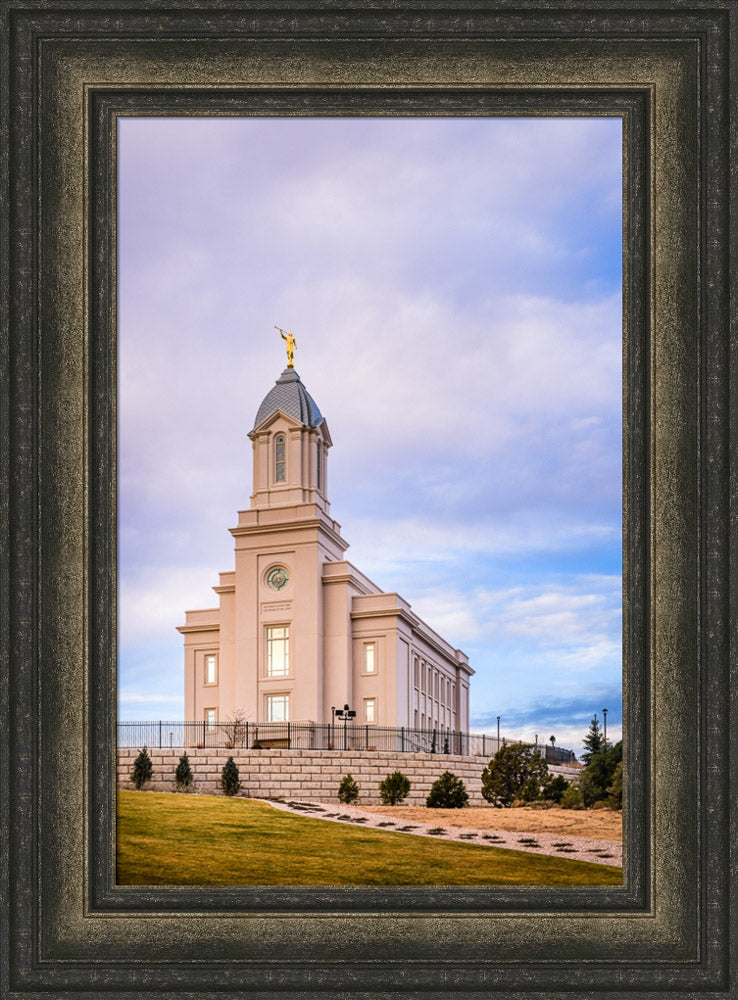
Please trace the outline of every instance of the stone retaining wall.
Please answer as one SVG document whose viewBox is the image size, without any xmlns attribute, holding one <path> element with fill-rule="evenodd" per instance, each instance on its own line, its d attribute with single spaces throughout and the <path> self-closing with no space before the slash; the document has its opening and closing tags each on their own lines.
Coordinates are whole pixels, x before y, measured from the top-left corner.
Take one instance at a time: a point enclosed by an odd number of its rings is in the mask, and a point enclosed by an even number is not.
<svg viewBox="0 0 738 1000">
<path fill-rule="evenodd" d="M 387 774 L 399 769 L 410 779 L 411 789 L 406 801 L 410 805 L 423 805 L 433 782 L 447 769 L 464 781 L 471 805 L 484 805 L 481 793 L 481 773 L 489 760 L 480 756 L 472 757 L 448 754 L 398 753 L 375 751 L 279 750 L 257 750 L 243 749 L 235 751 L 191 748 L 187 751 L 194 778 L 196 792 L 208 794 L 220 793 L 220 774 L 228 756 L 232 755 L 239 769 L 243 796 L 264 798 L 286 798 L 328 802 L 337 801 L 338 786 L 343 776 L 350 771 L 359 787 L 359 805 L 380 803 L 378 786 Z M 175 770 L 183 751 L 179 749 L 151 749 L 149 753 L 153 766 L 152 780 L 146 787 L 152 790 L 173 791 Z M 129 776 L 139 749 L 120 749 L 118 753 L 118 783 L 121 788 L 134 788 Z M 579 773 L 575 769 L 550 767 L 551 772 L 562 773 L 570 780 Z"/>
</svg>

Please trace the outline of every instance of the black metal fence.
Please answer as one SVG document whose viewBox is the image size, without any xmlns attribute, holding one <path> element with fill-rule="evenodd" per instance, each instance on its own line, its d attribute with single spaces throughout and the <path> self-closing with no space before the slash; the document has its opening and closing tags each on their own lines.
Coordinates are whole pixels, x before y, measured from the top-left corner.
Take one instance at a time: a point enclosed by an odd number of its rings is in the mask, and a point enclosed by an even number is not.
<svg viewBox="0 0 738 1000">
<path fill-rule="evenodd" d="M 333 725 L 307 722 L 256 723 L 247 721 L 207 722 L 183 722 L 150 721 L 146 722 L 118 722 L 118 748 L 150 748 L 281 749 L 363 750 L 470 755 L 492 757 L 502 745 L 523 742 L 488 735 L 437 729 L 398 728 L 337 722 Z M 569 764 L 577 760 L 572 750 L 538 743 L 537 748 L 549 763 Z"/>
</svg>

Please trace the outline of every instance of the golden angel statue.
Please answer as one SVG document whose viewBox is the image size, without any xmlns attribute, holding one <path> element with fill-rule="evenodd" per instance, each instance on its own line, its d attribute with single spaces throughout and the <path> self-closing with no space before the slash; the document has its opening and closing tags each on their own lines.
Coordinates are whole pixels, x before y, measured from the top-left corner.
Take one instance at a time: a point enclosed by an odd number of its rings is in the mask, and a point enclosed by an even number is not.
<svg viewBox="0 0 738 1000">
<path fill-rule="evenodd" d="M 275 325 L 274 328 L 278 330 L 283 338 L 286 342 L 286 348 L 288 360 L 288 368 L 294 368 L 293 360 L 294 358 L 294 350 L 298 347 L 296 340 L 291 332 L 282 330 L 282 329 Z"/>
</svg>

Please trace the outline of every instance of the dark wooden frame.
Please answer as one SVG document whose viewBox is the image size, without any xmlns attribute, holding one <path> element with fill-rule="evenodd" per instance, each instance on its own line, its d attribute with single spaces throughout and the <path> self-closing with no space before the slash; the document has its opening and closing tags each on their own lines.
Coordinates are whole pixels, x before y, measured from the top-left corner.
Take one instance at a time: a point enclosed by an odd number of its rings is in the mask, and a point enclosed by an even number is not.
<svg viewBox="0 0 738 1000">
<path fill-rule="evenodd" d="M 736 747 L 730 580 L 735 459 L 730 449 L 734 224 L 729 215 L 735 136 L 736 9 L 728 0 L 591 0 L 501 0 L 333 2 L 206 0 L 6 0 L 3 16 L 2 86 L 4 253 L 2 404 L 3 477 L 2 658 L 2 897 L 1 996 L 234 997 L 607 996 L 728 997 L 736 993 L 734 857 Z M 623 889 L 213 889 L 116 887 L 114 878 L 115 440 L 115 119 L 120 113 L 173 113 L 244 114 L 619 114 L 625 131 L 625 598 L 626 859 Z"/>
</svg>

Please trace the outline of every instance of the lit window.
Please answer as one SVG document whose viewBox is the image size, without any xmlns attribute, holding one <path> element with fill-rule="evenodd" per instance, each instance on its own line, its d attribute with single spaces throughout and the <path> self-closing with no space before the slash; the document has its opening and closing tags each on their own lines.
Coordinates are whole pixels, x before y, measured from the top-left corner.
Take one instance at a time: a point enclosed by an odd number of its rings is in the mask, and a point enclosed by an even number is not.
<svg viewBox="0 0 738 1000">
<path fill-rule="evenodd" d="M 366 673 L 376 673 L 375 642 L 364 644 L 364 668 Z"/>
<path fill-rule="evenodd" d="M 285 722 L 289 720 L 289 695 L 283 694 L 281 695 L 271 695 L 266 697 L 267 713 L 267 722 Z"/>
<path fill-rule="evenodd" d="M 208 729 L 214 730 L 216 725 L 217 710 L 214 708 L 206 708 L 204 711 L 204 718 Z"/>
<path fill-rule="evenodd" d="M 280 434 L 275 438 L 275 480 L 279 482 L 285 481 L 285 436 Z"/>
<path fill-rule="evenodd" d="M 267 630 L 267 676 L 272 677 L 287 676 L 289 672 L 289 626 L 269 626 Z"/>
<path fill-rule="evenodd" d="M 376 722 L 376 698 L 370 698 L 368 699 L 364 699 L 364 721 L 368 724 L 372 724 Z"/>
<path fill-rule="evenodd" d="M 205 683 L 209 685 L 213 685 L 217 683 L 216 664 L 216 654 L 205 654 Z"/>
</svg>

